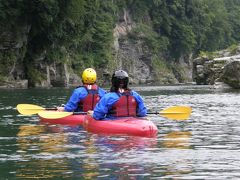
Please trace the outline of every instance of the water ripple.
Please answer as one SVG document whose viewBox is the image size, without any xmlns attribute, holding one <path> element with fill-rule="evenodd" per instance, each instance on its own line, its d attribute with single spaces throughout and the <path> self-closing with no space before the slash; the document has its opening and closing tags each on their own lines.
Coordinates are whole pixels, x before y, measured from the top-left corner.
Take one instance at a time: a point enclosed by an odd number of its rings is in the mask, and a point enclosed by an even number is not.
<svg viewBox="0 0 240 180">
<path fill-rule="evenodd" d="M 215 90 L 210 86 L 162 86 L 136 87 L 137 91 L 141 94 L 149 111 L 158 112 L 171 106 L 180 105 L 187 105 L 192 107 L 192 112 L 189 119 L 184 121 L 175 121 L 156 115 L 151 115 L 147 117 L 157 125 L 159 132 L 157 138 L 144 138 L 121 136 L 102 136 L 88 133 L 81 127 L 74 127 L 51 125 L 40 125 L 37 116 L 24 116 L 17 113 L 15 108 L 18 103 L 27 103 L 39 105 L 45 107 L 52 107 L 64 103 L 71 93 L 72 89 L 61 89 L 57 91 L 49 89 L 17 90 L 13 93 L 9 91 L 1 91 L 0 104 L 0 124 L 1 130 L 0 141 L 0 161 L 5 168 L 1 175 L 2 179 L 14 179 L 19 178 L 26 179 L 37 178 L 41 179 L 42 177 L 60 179 L 66 178 L 77 179 L 84 177 L 88 179 L 154 179 L 238 179 L 240 175 L 239 161 L 240 151 L 240 123 L 239 119 L 240 95 L 239 91 L 223 91 Z"/>
</svg>

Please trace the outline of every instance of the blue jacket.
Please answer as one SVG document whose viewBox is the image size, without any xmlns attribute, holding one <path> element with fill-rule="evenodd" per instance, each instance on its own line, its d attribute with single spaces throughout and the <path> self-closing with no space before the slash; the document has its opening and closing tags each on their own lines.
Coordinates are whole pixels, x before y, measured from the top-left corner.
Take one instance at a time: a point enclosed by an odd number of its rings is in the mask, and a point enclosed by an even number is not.
<svg viewBox="0 0 240 180">
<path fill-rule="evenodd" d="M 94 109 L 93 117 L 98 120 L 106 118 L 113 119 L 113 116 L 110 114 L 108 114 L 112 107 L 120 97 L 119 98 L 120 93 L 118 94 L 114 92 L 110 92 L 106 94 L 105 94 L 100 100 L 97 104 Z M 147 112 L 147 110 L 145 106 L 142 98 L 137 92 L 133 91 L 131 91 L 131 93 L 136 100 L 136 101 L 138 105 L 137 112 L 137 116 L 142 117 L 146 116 Z"/>
<path fill-rule="evenodd" d="M 76 88 L 73 92 L 70 98 L 65 106 L 64 105 L 64 110 L 70 112 L 76 111 L 80 111 L 78 107 L 80 100 L 84 99 L 88 94 L 88 93 L 85 87 L 78 87 L 80 88 Z M 99 87 L 98 88 L 99 97 L 101 98 L 105 95 L 106 91 L 103 89 Z"/>
</svg>

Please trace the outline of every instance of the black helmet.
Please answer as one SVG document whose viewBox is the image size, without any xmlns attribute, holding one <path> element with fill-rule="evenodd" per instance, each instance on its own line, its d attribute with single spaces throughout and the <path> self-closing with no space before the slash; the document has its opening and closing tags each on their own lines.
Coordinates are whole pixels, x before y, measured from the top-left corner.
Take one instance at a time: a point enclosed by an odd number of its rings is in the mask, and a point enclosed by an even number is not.
<svg viewBox="0 0 240 180">
<path fill-rule="evenodd" d="M 121 86 L 121 88 L 126 89 L 127 89 L 129 81 L 129 77 L 127 73 L 128 72 L 126 72 L 122 70 L 118 70 L 114 72 L 112 76 L 112 88 L 114 88 L 116 92 Z"/>
</svg>

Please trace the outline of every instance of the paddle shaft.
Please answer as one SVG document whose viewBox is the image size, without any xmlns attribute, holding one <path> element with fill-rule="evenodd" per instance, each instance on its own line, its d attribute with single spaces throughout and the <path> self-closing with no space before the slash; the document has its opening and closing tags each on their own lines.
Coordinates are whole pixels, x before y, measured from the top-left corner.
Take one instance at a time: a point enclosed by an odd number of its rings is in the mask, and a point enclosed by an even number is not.
<svg viewBox="0 0 240 180">
<path fill-rule="evenodd" d="M 73 115 L 79 115 L 83 114 L 83 115 L 88 113 L 86 112 L 72 112 Z"/>
<path fill-rule="evenodd" d="M 57 108 L 45 108 L 45 110 L 57 110 Z"/>
<path fill-rule="evenodd" d="M 156 114 L 154 115 L 163 114 L 183 114 L 185 112 L 147 112 L 147 114 Z"/>
<path fill-rule="evenodd" d="M 56 118 L 60 118 L 65 117 L 71 115 L 76 115 L 87 114 L 87 112 L 67 112 L 57 111 L 57 109 L 56 107 L 52 108 L 44 108 L 40 106 L 36 105 L 28 104 L 18 104 L 17 107 L 18 112 L 24 115 L 30 115 L 37 114 L 37 113 L 41 116 L 45 118 L 49 118 L 53 119 Z M 170 119 L 174 119 L 179 120 L 188 119 L 191 113 L 191 107 L 185 106 L 174 106 L 167 108 L 159 112 L 147 112 L 147 114 L 161 115 L 162 116 Z"/>
<path fill-rule="evenodd" d="M 160 113 L 158 112 L 147 112 L 147 114 L 151 114 L 158 115 Z"/>
</svg>

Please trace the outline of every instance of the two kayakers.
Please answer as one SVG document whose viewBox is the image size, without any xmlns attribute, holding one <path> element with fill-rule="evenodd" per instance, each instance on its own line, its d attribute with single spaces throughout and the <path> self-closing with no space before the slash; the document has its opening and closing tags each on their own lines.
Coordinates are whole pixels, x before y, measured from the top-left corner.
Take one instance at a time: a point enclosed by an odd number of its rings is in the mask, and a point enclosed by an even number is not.
<svg viewBox="0 0 240 180">
<path fill-rule="evenodd" d="M 86 112 L 90 110 L 93 110 L 96 104 L 103 96 L 106 92 L 105 90 L 97 86 L 96 82 L 97 78 L 97 74 L 95 70 L 91 68 L 88 68 L 84 70 L 82 74 L 82 80 L 83 86 L 80 86 L 75 89 L 72 94 L 66 105 L 63 107 L 57 107 L 58 111 L 68 111 L 66 112 L 81 111 Z"/>
<path fill-rule="evenodd" d="M 144 104 L 142 97 L 136 92 L 128 88 L 129 80 L 129 78 L 128 73 L 122 70 L 118 70 L 113 73 L 111 81 L 112 85 L 109 93 L 105 94 L 99 101 L 94 109 L 93 113 L 89 111 L 89 114 L 92 114 L 95 119 L 99 120 L 107 118 L 112 119 L 112 118 L 128 116 L 137 116 L 142 117 L 146 116 L 147 112 L 147 110 Z"/>
</svg>

